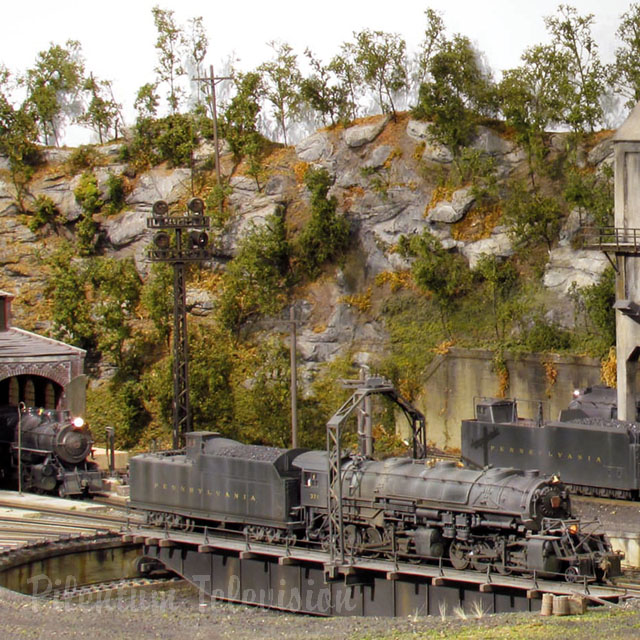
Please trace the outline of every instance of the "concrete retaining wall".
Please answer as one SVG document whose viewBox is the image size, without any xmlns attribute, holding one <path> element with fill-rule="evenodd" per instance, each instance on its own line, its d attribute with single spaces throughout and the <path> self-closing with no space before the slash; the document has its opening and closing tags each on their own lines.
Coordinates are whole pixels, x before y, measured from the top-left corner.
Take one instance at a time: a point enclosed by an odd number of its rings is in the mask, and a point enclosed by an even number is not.
<svg viewBox="0 0 640 640">
<path fill-rule="evenodd" d="M 460 448 L 460 424 L 462 420 L 474 417 L 474 397 L 497 397 L 500 393 L 500 379 L 493 366 L 494 352 L 487 350 L 455 349 L 450 350 L 446 355 L 438 355 L 427 370 L 423 392 L 414 403 L 426 416 L 428 440 L 440 448 Z M 574 389 L 601 383 L 600 378 L 600 362 L 595 358 L 546 354 L 526 355 L 505 353 L 505 361 L 509 376 L 509 385 L 505 393 L 506 397 L 517 398 L 519 402 L 519 416 L 530 417 L 537 415 L 538 405 L 542 401 L 543 419 L 557 419 L 560 410 L 566 407 L 571 400 Z M 406 421 L 399 421 L 400 432 L 405 435 Z"/>
</svg>

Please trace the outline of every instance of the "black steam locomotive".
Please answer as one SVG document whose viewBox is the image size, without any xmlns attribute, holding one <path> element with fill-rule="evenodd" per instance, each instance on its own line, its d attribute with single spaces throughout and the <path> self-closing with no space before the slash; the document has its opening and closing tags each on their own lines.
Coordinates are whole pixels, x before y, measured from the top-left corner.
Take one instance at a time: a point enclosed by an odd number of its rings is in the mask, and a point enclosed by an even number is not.
<svg viewBox="0 0 640 640">
<path fill-rule="evenodd" d="M 18 473 L 22 474 L 22 486 L 24 490 L 42 493 L 58 493 L 61 497 L 73 495 L 98 493 L 102 491 L 102 475 L 95 463 L 88 460 L 93 442 L 90 431 L 81 418 L 72 419 L 68 411 L 25 408 L 19 415 L 17 407 L 2 407 L 0 411 L 0 475 L 4 485 L 14 488 L 18 485 Z"/>
<path fill-rule="evenodd" d="M 638 499 L 640 487 L 640 424 L 616 420 L 615 392 L 599 386 L 584 391 L 574 399 L 567 410 L 562 411 L 558 421 L 529 420 L 518 417 L 516 400 L 486 399 L 476 404 L 476 419 L 463 421 L 461 429 L 462 458 L 465 463 L 478 468 L 489 466 L 515 466 L 519 468 L 536 468 L 546 474 L 560 474 L 564 482 L 573 492 L 604 497 Z"/>
<path fill-rule="evenodd" d="M 430 468 L 418 460 L 403 457 L 377 461 L 353 455 L 342 462 L 342 515 L 345 552 L 353 556 L 393 556 L 415 562 L 448 560 L 455 569 L 495 570 L 502 573 L 533 573 L 549 577 L 560 575 L 571 581 L 583 577 L 594 580 L 620 575 L 620 555 L 614 553 L 604 535 L 582 533 L 579 522 L 571 517 L 569 494 L 557 479 L 540 477 L 537 472 L 500 469 L 477 471 L 457 467 L 454 463 L 442 462 Z M 208 432 L 188 433 L 185 451 L 140 454 L 130 460 L 130 505 L 145 510 L 149 525 L 192 530 L 197 525 L 222 528 L 259 541 L 280 542 L 329 549 L 328 478 L 328 457 L 326 451 L 289 450 L 241 444 Z"/>
<path fill-rule="evenodd" d="M 583 389 L 579 389 L 574 392 L 572 401 L 569 404 L 567 410 L 563 410 L 560 415 L 560 420 L 572 420 L 589 417 L 617 420 L 617 390 L 613 388 L 602 385 L 594 385 Z M 640 414 L 640 402 L 636 402 L 636 413 L 635 420 L 637 421 Z"/>
</svg>

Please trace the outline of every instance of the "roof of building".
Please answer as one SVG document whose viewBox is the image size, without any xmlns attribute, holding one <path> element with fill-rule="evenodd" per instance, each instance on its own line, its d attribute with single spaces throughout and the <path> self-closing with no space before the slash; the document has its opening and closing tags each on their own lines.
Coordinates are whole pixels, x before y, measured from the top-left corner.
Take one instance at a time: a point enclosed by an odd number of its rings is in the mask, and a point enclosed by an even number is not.
<svg viewBox="0 0 640 640">
<path fill-rule="evenodd" d="M 640 141 L 640 102 L 638 102 L 622 125 L 618 129 L 613 138 L 614 142 L 635 142 Z"/>
<path fill-rule="evenodd" d="M 60 341 L 42 336 L 17 328 L 10 328 L 5 331 L 0 331 L 0 361 L 7 359 L 12 360 L 16 358 L 32 357 L 61 356 L 77 358 L 82 358 L 86 354 L 85 350 L 66 344 Z"/>
</svg>

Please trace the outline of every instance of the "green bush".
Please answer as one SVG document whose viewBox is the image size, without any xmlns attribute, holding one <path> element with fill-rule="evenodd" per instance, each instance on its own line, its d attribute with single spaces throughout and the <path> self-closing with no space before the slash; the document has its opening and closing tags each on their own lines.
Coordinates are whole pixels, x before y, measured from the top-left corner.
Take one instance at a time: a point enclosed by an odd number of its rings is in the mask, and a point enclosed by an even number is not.
<svg viewBox="0 0 640 640">
<path fill-rule="evenodd" d="M 615 311 L 613 305 L 616 299 L 615 288 L 616 273 L 612 267 L 608 267 L 603 273 L 598 283 L 590 286 L 580 287 L 573 285 L 569 293 L 574 305 L 577 349 L 581 347 L 596 356 L 603 357 L 607 354 L 610 348 L 615 345 L 616 337 Z"/>
<path fill-rule="evenodd" d="M 326 262 L 345 252 L 349 245 L 350 227 L 347 219 L 343 216 L 336 213 L 337 205 L 337 199 L 333 196 L 328 198 L 328 192 L 332 183 L 332 179 L 326 170 L 310 168 L 305 175 L 305 183 L 311 195 L 311 218 L 298 237 L 296 248 L 296 254 L 300 265 L 304 273 L 311 278 L 315 278 L 319 275 L 320 269 Z"/>
<path fill-rule="evenodd" d="M 174 114 L 160 119 L 156 119 L 148 117 L 139 118 L 135 126 L 133 139 L 127 150 L 131 162 L 138 167 L 152 166 L 167 161 L 171 167 L 191 165 L 191 155 L 197 144 L 198 129 L 191 115 L 187 114 Z"/>
<path fill-rule="evenodd" d="M 101 198 L 96 177 L 92 172 L 85 172 L 81 177 L 80 181 L 74 192 L 76 200 L 83 209 L 83 213 L 75 228 L 75 232 L 79 254 L 83 256 L 89 256 L 94 252 L 98 225 L 93 219 L 93 214 L 98 212 L 103 207 L 104 203 Z"/>
<path fill-rule="evenodd" d="M 150 421 L 150 416 L 142 402 L 142 386 L 136 379 L 127 379 L 110 382 L 96 387 L 90 387 L 87 391 L 87 420 L 97 440 L 103 440 L 107 426 L 115 428 L 115 443 L 117 448 L 130 449 L 138 443 Z"/>
<path fill-rule="evenodd" d="M 438 306 L 442 325 L 445 335 L 452 337 L 449 319 L 452 312 L 469 290 L 472 283 L 472 277 L 466 261 L 460 254 L 446 250 L 438 239 L 426 231 L 422 235 L 409 238 L 401 237 L 400 250 L 407 255 L 415 257 L 412 267 L 413 277 L 419 288 L 431 295 Z"/>
<path fill-rule="evenodd" d="M 110 173 L 107 179 L 106 186 L 106 209 L 108 214 L 115 214 L 119 212 L 124 208 L 125 202 L 125 185 L 123 177 Z"/>
<path fill-rule="evenodd" d="M 152 264 L 150 272 L 143 286 L 141 294 L 142 304 L 154 326 L 157 340 L 161 343 L 168 345 L 171 332 L 173 307 L 174 307 L 173 286 L 173 268 L 167 263 L 156 262 Z"/>
<path fill-rule="evenodd" d="M 74 259 L 74 251 L 70 245 L 66 245 L 51 255 L 47 262 L 49 274 L 45 288 L 46 295 L 51 304 L 51 319 L 53 327 L 53 336 L 71 344 L 88 350 L 95 347 L 95 326 L 87 300 L 85 291 L 88 285 L 88 278 L 86 269 L 83 264 Z"/>
<path fill-rule="evenodd" d="M 567 173 L 567 182 L 564 192 L 564 196 L 567 201 L 577 207 L 580 213 L 591 217 L 596 226 L 605 227 L 613 224 L 614 195 L 613 190 L 613 169 L 605 165 L 600 175 L 595 174 L 572 167 Z"/>
<path fill-rule="evenodd" d="M 81 145 L 73 150 L 66 164 L 68 172 L 73 175 L 77 174 L 88 169 L 91 169 L 103 163 L 104 159 L 101 153 L 92 145 Z"/>
<path fill-rule="evenodd" d="M 28 223 L 29 228 L 33 233 L 47 224 L 60 223 L 66 221 L 51 198 L 45 195 L 39 195 L 34 202 L 34 214 L 30 219 Z"/>
<path fill-rule="evenodd" d="M 81 177 L 78 185 L 74 191 L 75 199 L 85 212 L 90 214 L 97 213 L 102 207 L 104 203 L 101 198 L 97 183 L 97 179 L 91 171 L 83 173 Z"/>
<path fill-rule="evenodd" d="M 220 184 L 216 183 L 211 188 L 205 199 L 206 209 L 207 215 L 211 217 L 214 228 L 223 230 L 230 216 L 229 212 L 225 206 L 225 200 L 234 192 L 229 183 L 223 180 Z"/>
<path fill-rule="evenodd" d="M 223 327 L 236 331 L 245 322 L 254 316 L 274 314 L 280 310 L 286 301 L 286 295 L 292 279 L 290 268 L 290 247 L 286 237 L 283 210 L 269 217 L 263 225 L 254 227 L 240 242 L 236 257 L 229 264 L 225 273 L 223 292 L 219 300 L 217 318 Z"/>
<path fill-rule="evenodd" d="M 550 252 L 553 242 L 557 237 L 561 227 L 563 212 L 560 202 L 556 198 L 544 195 L 536 191 L 530 192 L 522 182 L 513 182 L 508 197 L 504 204 L 504 210 L 503 219 L 508 228 L 508 233 L 517 248 L 523 248 L 537 243 L 544 242 Z"/>
<path fill-rule="evenodd" d="M 538 353 L 555 352 L 568 350 L 571 346 L 572 342 L 570 333 L 553 322 L 549 322 L 539 315 L 535 318 L 523 337 L 524 345 L 529 352 Z"/>
</svg>

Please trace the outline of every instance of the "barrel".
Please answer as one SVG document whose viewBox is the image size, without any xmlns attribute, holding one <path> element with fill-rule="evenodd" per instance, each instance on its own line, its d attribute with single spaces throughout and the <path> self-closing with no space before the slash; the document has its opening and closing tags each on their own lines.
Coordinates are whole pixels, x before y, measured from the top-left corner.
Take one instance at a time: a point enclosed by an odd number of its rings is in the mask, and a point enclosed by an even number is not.
<svg viewBox="0 0 640 640">
<path fill-rule="evenodd" d="M 553 600 L 553 615 L 562 616 L 569 615 L 570 611 L 569 606 L 569 596 L 555 596 Z"/>
<path fill-rule="evenodd" d="M 552 615 L 553 603 L 553 598 L 554 598 L 553 594 L 548 593 L 544 593 L 542 597 L 541 616 L 548 616 Z"/>
</svg>

